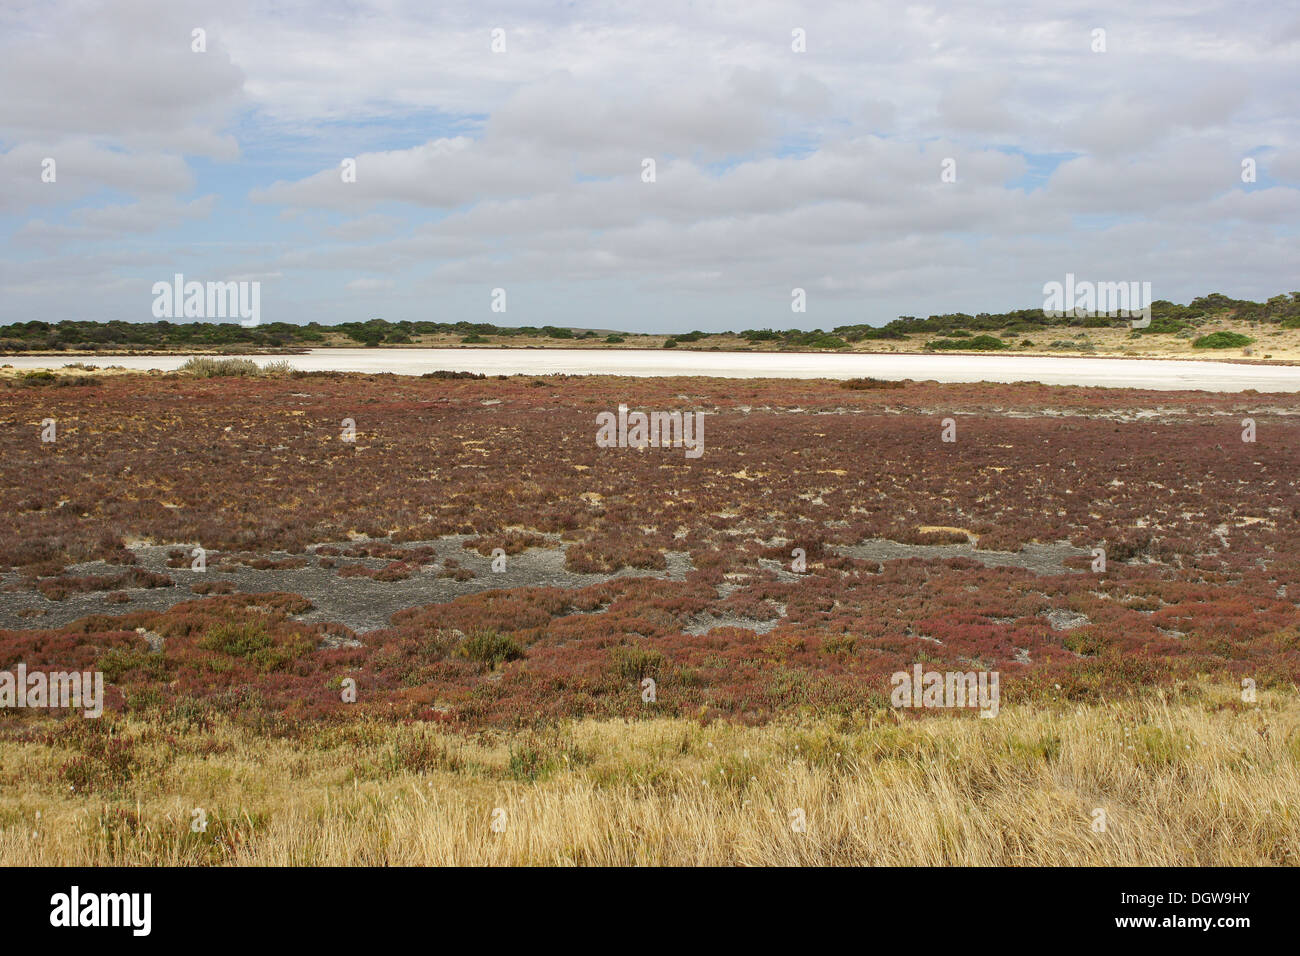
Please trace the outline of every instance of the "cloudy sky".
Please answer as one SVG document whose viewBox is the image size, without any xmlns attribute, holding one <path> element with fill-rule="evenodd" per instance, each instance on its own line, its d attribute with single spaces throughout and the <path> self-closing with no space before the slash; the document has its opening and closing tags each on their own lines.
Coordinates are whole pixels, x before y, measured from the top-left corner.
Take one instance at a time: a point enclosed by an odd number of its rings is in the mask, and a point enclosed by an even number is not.
<svg viewBox="0 0 1300 956">
<path fill-rule="evenodd" d="M 731 2 L 580 3 L 254 2 L 0 0 L 0 321 L 88 319 L 152 321 L 152 284 L 182 272 L 188 280 L 260 280 L 263 321 L 332 322 L 378 318 L 660 330 L 822 327 L 941 312 L 1040 307 L 1043 283 L 1064 278 L 1151 282 L 1154 296 L 1183 302 L 1212 290 L 1255 300 L 1300 288 L 1300 7 L 1276 2 L 1011 3 Z M 791 313 L 791 289 L 806 289 L 807 313 Z M 492 289 L 506 289 L 507 314 L 491 312 Z M 355 159 L 355 182 L 344 182 L 342 162 Z M 1245 159 L 1255 160 L 1255 182 L 1242 182 Z"/>
</svg>

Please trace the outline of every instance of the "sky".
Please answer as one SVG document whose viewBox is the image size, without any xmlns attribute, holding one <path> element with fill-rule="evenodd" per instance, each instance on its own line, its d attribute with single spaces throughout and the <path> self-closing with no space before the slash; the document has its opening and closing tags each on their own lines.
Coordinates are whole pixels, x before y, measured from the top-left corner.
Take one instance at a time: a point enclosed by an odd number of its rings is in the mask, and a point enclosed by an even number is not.
<svg viewBox="0 0 1300 956">
<path fill-rule="evenodd" d="M 1045 282 L 1150 282 L 1154 298 L 1185 302 L 1213 291 L 1258 300 L 1300 288 L 1300 6 L 1279 2 L 987 3 L 922 4 L 855 2 L 458 3 L 129 0 L 109 3 L 0 0 L 0 322 L 75 319 L 153 321 L 155 282 L 258 281 L 262 322 L 430 321 L 662 331 L 832 327 L 919 315 L 1042 307 Z"/>
</svg>

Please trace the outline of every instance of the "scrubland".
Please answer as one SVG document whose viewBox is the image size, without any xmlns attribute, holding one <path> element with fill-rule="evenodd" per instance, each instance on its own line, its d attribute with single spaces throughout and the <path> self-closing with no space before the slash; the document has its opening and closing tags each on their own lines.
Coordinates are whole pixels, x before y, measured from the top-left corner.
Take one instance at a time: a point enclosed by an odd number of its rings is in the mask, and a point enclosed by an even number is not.
<svg viewBox="0 0 1300 956">
<path fill-rule="evenodd" d="M 1095 302 L 1102 314 L 1047 314 L 1039 307 L 998 313 L 953 313 L 842 325 L 831 329 L 750 329 L 732 332 L 643 333 L 545 326 L 507 327 L 490 323 L 370 320 L 329 325 L 274 322 L 247 327 L 230 323 L 141 323 L 80 321 L 28 322 L 0 326 L 0 353 L 33 351 L 66 356 L 178 351 L 214 354 L 300 352 L 309 348 L 354 347 L 431 348 L 671 348 L 738 351 L 978 352 L 1011 350 L 1027 355 L 1182 357 L 1206 356 L 1291 363 L 1300 359 L 1300 292 L 1272 296 L 1262 302 L 1235 299 L 1214 292 L 1183 305 L 1164 300 L 1151 300 L 1141 329 L 1114 308 L 1126 310 L 1134 290 Z"/>
</svg>

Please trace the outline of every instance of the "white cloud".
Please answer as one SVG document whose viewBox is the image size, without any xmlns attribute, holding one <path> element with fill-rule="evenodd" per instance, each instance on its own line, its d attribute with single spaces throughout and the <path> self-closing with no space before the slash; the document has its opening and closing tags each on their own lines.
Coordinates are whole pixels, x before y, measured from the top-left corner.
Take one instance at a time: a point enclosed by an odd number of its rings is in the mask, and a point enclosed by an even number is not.
<svg viewBox="0 0 1300 956">
<path fill-rule="evenodd" d="M 1296 111 L 1298 19 L 1270 2 L 1119 5 L 969 3 L 943 9 L 870 2 L 809 7 L 777 2 L 588 7 L 436 5 L 394 0 L 325 5 L 67 1 L 0 12 L 0 87 L 23 92 L 0 100 L 0 227 L 11 263 L 0 271 L 0 322 L 44 314 L 73 318 L 65 288 L 93 289 L 104 317 L 140 317 L 137 285 L 151 275 L 276 273 L 277 313 L 332 321 L 382 309 L 389 318 L 440 315 L 486 318 L 484 287 L 511 285 L 511 320 L 677 328 L 883 320 L 898 314 L 1032 306 L 1044 281 L 1067 272 L 1148 279 L 1168 298 L 1218 291 L 1261 297 L 1294 285 L 1300 181 L 1300 115 Z M 1257 155 L 1262 183 L 1249 192 L 1240 181 L 1240 160 Z M 810 291 L 808 316 L 788 313 L 793 284 Z M 208 53 L 190 51 L 191 29 L 207 29 Z M 58 160 L 58 183 L 40 181 L 43 158 Z M 1090 51 L 1092 28 L 1107 29 L 1107 53 Z M 357 159 L 357 182 L 342 182 L 339 161 Z M 507 53 L 490 51 L 490 30 L 506 30 Z M 792 28 L 807 30 L 807 53 L 791 50 Z M 957 182 L 939 180 L 944 159 L 957 160 Z M 656 160 L 656 182 L 641 182 L 643 158 Z"/>
</svg>

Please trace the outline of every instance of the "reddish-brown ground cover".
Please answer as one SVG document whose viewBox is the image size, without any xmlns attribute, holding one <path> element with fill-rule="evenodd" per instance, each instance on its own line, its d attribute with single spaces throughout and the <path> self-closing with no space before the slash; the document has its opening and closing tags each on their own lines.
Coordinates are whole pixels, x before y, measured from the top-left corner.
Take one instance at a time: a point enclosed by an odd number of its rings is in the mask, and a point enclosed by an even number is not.
<svg viewBox="0 0 1300 956">
<path fill-rule="evenodd" d="M 129 565 L 132 543 L 198 544 L 242 565 L 360 534 L 391 539 L 334 551 L 341 573 L 389 581 L 414 572 L 429 553 L 403 544 L 463 533 L 481 555 L 564 542 L 570 570 L 593 573 L 664 567 L 664 551 L 689 552 L 694 569 L 684 579 L 617 578 L 575 590 L 528 588 L 488 591 L 402 612 L 356 647 L 316 650 L 331 627 L 293 620 L 311 603 L 295 595 L 214 594 L 159 612 L 101 615 L 58 630 L 0 631 L 0 666 L 100 666 L 111 677 L 118 706 L 208 706 L 285 717 L 370 712 L 479 724 L 512 724 L 568 715 L 645 713 L 637 682 L 658 680 L 658 711 L 759 721 L 798 707 L 848 712 L 886 702 L 889 674 L 920 661 L 933 670 L 999 669 L 1004 702 L 1025 695 L 1087 698 L 1207 672 L 1292 684 L 1300 675 L 1300 550 L 1295 545 L 1300 398 L 999 385 L 908 384 L 898 389 L 848 389 L 833 382 L 534 377 L 475 380 L 313 375 L 284 381 L 121 376 L 94 385 L 0 391 L 0 560 L 45 594 L 98 585 L 60 572 L 70 563 L 96 558 Z M 960 541 L 968 531 L 985 551 L 1063 540 L 1108 552 L 1105 574 L 1076 559 L 1069 572 L 1043 574 L 960 559 L 864 561 L 835 550 L 876 537 L 914 544 Z M 597 448 L 595 415 L 623 403 L 635 410 L 706 411 L 703 456 L 692 459 L 680 448 Z M 1084 614 L 1087 623 L 1056 629 L 1048 612 Z M 139 626 L 165 637 L 163 654 L 148 654 Z M 792 548 L 807 551 L 807 573 L 789 574 Z M 699 621 L 739 619 L 756 626 L 700 629 Z M 358 704 L 340 702 L 344 678 L 358 681 Z M 58 420 L 57 442 L 40 442 L 44 418 Z M 956 420 L 957 441 L 942 442 L 943 418 Z M 1244 417 L 1255 419 L 1258 440 L 1242 442 Z M 341 441 L 344 418 L 355 421 L 356 442 Z M 381 569 L 351 563 L 357 558 L 387 558 Z M 123 573 L 104 587 L 139 587 Z"/>
</svg>

